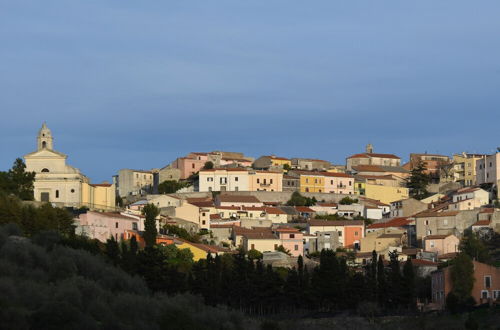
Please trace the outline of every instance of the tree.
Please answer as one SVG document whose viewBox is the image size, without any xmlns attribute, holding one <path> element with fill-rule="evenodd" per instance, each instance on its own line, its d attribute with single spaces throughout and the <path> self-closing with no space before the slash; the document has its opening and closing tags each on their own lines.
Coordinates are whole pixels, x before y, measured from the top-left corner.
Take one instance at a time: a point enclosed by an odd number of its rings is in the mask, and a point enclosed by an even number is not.
<svg viewBox="0 0 500 330">
<path fill-rule="evenodd" d="M 283 245 L 280 245 L 274 250 L 285 253 L 286 254 L 291 256 L 290 250 L 286 249 Z"/>
<path fill-rule="evenodd" d="M 120 251 L 119 246 L 117 242 L 113 236 L 111 236 L 108 240 L 107 238 L 105 249 L 106 255 L 111 262 L 115 265 L 119 264 L 120 258 Z"/>
<path fill-rule="evenodd" d="M 357 203 L 358 201 L 357 199 L 353 199 L 348 196 L 344 197 L 339 201 L 339 204 L 344 205 L 350 205 L 354 203 Z"/>
<path fill-rule="evenodd" d="M 156 218 L 160 213 L 158 208 L 153 204 L 147 204 L 143 209 L 143 214 L 145 215 L 145 219 L 144 228 L 145 228 L 144 237 L 146 248 L 153 247 L 156 243 L 156 238 L 158 234 L 157 229 L 156 222 Z"/>
<path fill-rule="evenodd" d="M 415 305 L 415 277 L 414 270 L 412 262 L 410 258 L 408 258 L 403 267 L 403 293 L 402 291 L 403 304 L 407 306 L 408 308 L 413 309 Z"/>
<path fill-rule="evenodd" d="M 283 170 L 287 172 L 291 170 L 292 169 L 290 165 L 286 163 L 283 165 Z"/>
<path fill-rule="evenodd" d="M 464 252 L 471 258 L 480 262 L 485 263 L 490 263 L 491 259 L 488 249 L 482 240 L 478 236 L 478 235 L 471 230 L 467 230 L 464 232 L 464 236 L 460 243 L 460 251 Z"/>
<path fill-rule="evenodd" d="M 298 192 L 299 191 L 294 191 L 291 196 L 289 200 L 287 201 L 287 205 L 292 206 L 311 206 L 316 205 L 317 201 L 315 197 L 309 198 L 310 197 L 305 197 Z"/>
<path fill-rule="evenodd" d="M 263 258 L 263 254 L 259 251 L 254 249 L 252 249 L 247 252 L 247 254 L 248 258 L 252 260 L 261 259 Z"/>
<path fill-rule="evenodd" d="M 158 192 L 161 194 L 167 194 L 174 193 L 183 188 L 189 186 L 189 183 L 185 182 L 179 182 L 172 180 L 167 180 L 165 181 L 164 181 L 158 185 Z"/>
<path fill-rule="evenodd" d="M 214 167 L 214 163 L 212 161 L 208 161 L 206 162 L 205 163 L 203 169 L 207 170 L 209 169 L 213 169 Z"/>
<path fill-rule="evenodd" d="M 429 194 L 427 190 L 427 187 L 431 181 L 431 179 L 429 175 L 425 173 L 427 169 L 424 162 L 420 161 L 411 171 L 410 176 L 407 180 L 406 185 L 408 189 L 409 187 L 410 192 L 410 196 L 418 200 L 426 198 Z"/>
<path fill-rule="evenodd" d="M 8 194 L 12 194 L 18 197 L 22 200 L 33 200 L 34 198 L 33 189 L 34 191 L 34 186 L 35 172 L 26 172 L 26 166 L 24 162 L 21 158 L 17 158 L 14 163 L 11 169 L 7 172 L 0 172 L 0 190 L 1 190 Z"/>
<path fill-rule="evenodd" d="M 461 307 L 465 307 L 470 304 L 473 299 L 471 295 L 475 279 L 474 278 L 474 266 L 471 258 L 466 253 L 462 252 L 454 259 L 454 263 L 451 267 L 450 272 L 452 284 L 452 288 L 451 292 L 456 300 L 457 306 Z"/>
</svg>

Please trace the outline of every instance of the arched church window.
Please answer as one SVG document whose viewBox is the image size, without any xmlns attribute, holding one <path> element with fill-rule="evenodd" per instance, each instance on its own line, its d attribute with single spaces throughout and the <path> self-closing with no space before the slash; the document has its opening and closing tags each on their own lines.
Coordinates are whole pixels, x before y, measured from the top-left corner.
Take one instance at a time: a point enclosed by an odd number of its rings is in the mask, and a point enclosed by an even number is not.
<svg viewBox="0 0 500 330">
<path fill-rule="evenodd" d="M 43 173 L 48 173 L 49 171 L 49 169 L 45 168 L 40 171 Z"/>
<path fill-rule="evenodd" d="M 46 148 L 46 141 L 43 141 L 42 144 L 42 148 Z"/>
</svg>

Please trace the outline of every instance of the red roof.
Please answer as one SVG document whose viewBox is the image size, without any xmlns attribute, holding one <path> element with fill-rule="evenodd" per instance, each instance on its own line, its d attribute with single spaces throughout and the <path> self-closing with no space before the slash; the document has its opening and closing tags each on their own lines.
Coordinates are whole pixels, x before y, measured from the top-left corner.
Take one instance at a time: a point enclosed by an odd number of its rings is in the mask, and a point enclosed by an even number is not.
<svg viewBox="0 0 500 330">
<path fill-rule="evenodd" d="M 376 223 L 371 225 L 366 228 L 369 229 L 375 229 L 393 227 L 400 227 L 408 225 L 412 223 L 413 221 L 407 219 L 409 218 L 402 217 L 398 217 L 400 218 L 395 218 L 383 223 Z"/>
<path fill-rule="evenodd" d="M 278 232 L 285 232 L 296 233 L 300 233 L 300 231 L 298 229 L 290 227 L 280 227 L 275 230 Z"/>
<path fill-rule="evenodd" d="M 490 220 L 480 220 L 478 221 L 471 226 L 489 226 L 491 222 Z"/>
<path fill-rule="evenodd" d="M 494 208 L 484 208 L 482 209 L 481 209 L 480 213 L 494 213 Z"/>
<path fill-rule="evenodd" d="M 362 220 L 347 220 L 343 221 L 339 220 L 319 220 L 313 219 L 308 221 L 309 225 L 312 226 L 360 226 L 364 226 L 364 221 Z"/>
<path fill-rule="evenodd" d="M 412 259 L 411 261 L 413 266 L 436 266 L 436 268 L 439 264 L 438 263 L 427 260 L 421 259 Z"/>
<path fill-rule="evenodd" d="M 449 236 L 452 236 L 450 235 L 429 235 L 424 237 L 424 240 L 433 239 L 435 240 L 444 239 Z"/>
<path fill-rule="evenodd" d="M 298 212 L 305 213 L 313 213 L 316 212 L 312 209 L 308 207 L 304 206 L 295 206 L 295 208 Z"/>
<path fill-rule="evenodd" d="M 361 154 L 356 154 L 349 157 L 347 158 L 369 158 L 373 157 L 380 158 L 384 158 L 399 159 L 401 158 L 397 156 L 392 154 L 371 153 L 359 153 Z"/>
<path fill-rule="evenodd" d="M 210 214 L 210 219 L 213 220 L 221 219 L 221 216 L 218 214 Z"/>
</svg>

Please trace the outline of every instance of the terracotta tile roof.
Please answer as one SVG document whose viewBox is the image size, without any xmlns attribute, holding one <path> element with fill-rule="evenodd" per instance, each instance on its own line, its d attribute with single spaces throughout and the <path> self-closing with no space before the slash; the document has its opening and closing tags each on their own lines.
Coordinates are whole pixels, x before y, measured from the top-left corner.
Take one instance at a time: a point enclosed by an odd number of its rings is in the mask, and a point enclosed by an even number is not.
<svg viewBox="0 0 500 330">
<path fill-rule="evenodd" d="M 234 226 L 234 224 L 212 224 L 211 223 L 210 228 L 233 228 Z"/>
<path fill-rule="evenodd" d="M 235 235 L 240 236 L 244 234 L 244 233 L 253 232 L 261 232 L 259 231 L 267 232 L 271 232 L 271 229 L 268 227 L 258 227 L 248 228 L 237 226 L 233 226 L 233 231 Z"/>
<path fill-rule="evenodd" d="M 282 232 L 297 233 L 301 233 L 298 229 L 291 227 L 280 227 L 275 230 L 278 232 Z"/>
<path fill-rule="evenodd" d="M 456 211 L 440 212 L 427 211 L 423 211 L 414 215 L 414 217 L 418 218 L 427 217 L 438 217 L 455 216 L 460 213 L 460 211 Z"/>
<path fill-rule="evenodd" d="M 189 204 L 196 206 L 200 208 L 214 207 L 214 205 L 212 201 L 201 201 L 197 202 L 189 202 Z"/>
<path fill-rule="evenodd" d="M 409 173 L 409 171 L 399 166 L 391 166 L 371 165 L 356 165 L 358 166 L 353 166 L 353 169 L 358 172 L 392 172 L 405 173 Z"/>
<path fill-rule="evenodd" d="M 458 254 L 457 252 L 453 252 L 444 254 L 438 256 L 438 259 L 451 259 L 455 258 Z"/>
<path fill-rule="evenodd" d="M 199 171 L 200 173 L 220 171 L 237 172 L 248 172 L 249 170 L 245 168 L 214 168 L 212 169 L 203 169 Z"/>
<path fill-rule="evenodd" d="M 373 158 L 371 157 L 380 158 L 399 159 L 401 158 L 397 156 L 392 154 L 371 153 L 358 153 L 360 154 L 355 154 L 349 157 L 348 158 L 348 159 L 353 158 Z"/>
<path fill-rule="evenodd" d="M 278 239 L 276 235 L 270 231 L 268 232 L 260 231 L 256 231 L 258 232 L 247 232 L 243 233 L 243 237 L 247 238 L 248 239 Z"/>
<path fill-rule="evenodd" d="M 444 239 L 449 236 L 452 236 L 450 235 L 429 235 L 422 238 L 425 240 L 431 239 L 435 240 Z"/>
<path fill-rule="evenodd" d="M 237 206 L 217 206 L 216 209 L 219 210 L 241 210 L 241 207 Z"/>
<path fill-rule="evenodd" d="M 338 173 L 322 171 L 315 171 L 297 170 L 293 170 L 293 174 L 294 173 L 301 175 L 310 176 L 315 176 L 334 177 L 353 178 L 354 180 L 354 176 L 344 173 Z"/>
<path fill-rule="evenodd" d="M 275 207 L 266 207 L 265 209 L 266 213 L 271 214 L 284 214 L 286 215 L 287 213 L 280 209 Z"/>
<path fill-rule="evenodd" d="M 312 219 L 307 222 L 311 226 L 364 226 L 364 221 L 360 220 L 343 220 L 345 221 L 337 220 L 332 220 L 334 221 L 326 220 L 320 220 Z"/>
<path fill-rule="evenodd" d="M 263 157 L 268 157 L 272 159 L 279 160 L 287 160 L 287 161 L 291 159 L 289 159 L 284 157 L 280 157 L 271 155 L 272 156 L 265 156 Z"/>
<path fill-rule="evenodd" d="M 494 213 L 494 208 L 484 208 L 478 213 Z"/>
<path fill-rule="evenodd" d="M 471 226 L 489 226 L 491 222 L 490 220 L 480 220 L 478 221 Z"/>
<path fill-rule="evenodd" d="M 379 175 L 381 176 L 375 175 L 355 175 L 355 178 L 359 178 L 358 177 L 365 179 L 383 180 L 396 180 L 395 178 L 390 175 Z"/>
<path fill-rule="evenodd" d="M 481 189 L 477 187 L 470 187 L 468 188 L 463 188 L 456 191 L 455 195 L 457 195 L 467 193 L 473 192 Z"/>
<path fill-rule="evenodd" d="M 325 207 L 338 207 L 338 204 L 336 203 L 319 203 L 317 204 L 316 205 L 316 206 Z"/>
<path fill-rule="evenodd" d="M 210 214 L 210 220 L 216 220 L 221 219 L 221 216 L 218 214 Z"/>
<path fill-rule="evenodd" d="M 205 251 L 205 252 L 209 253 L 229 253 L 232 251 L 231 250 L 224 248 L 219 247 L 217 246 L 209 245 L 205 244 L 195 243 L 176 237 L 175 240 L 178 241 L 191 245 Z"/>
<path fill-rule="evenodd" d="M 97 187 L 110 187 L 113 185 L 109 183 L 102 183 L 100 184 L 89 184 L 90 186 Z"/>
<path fill-rule="evenodd" d="M 237 195 L 223 194 L 225 195 L 220 195 L 218 196 L 218 200 L 222 203 L 228 203 L 232 202 L 239 203 L 262 203 L 259 199 L 254 196 L 250 195 Z"/>
<path fill-rule="evenodd" d="M 298 212 L 305 213 L 314 213 L 317 212 L 312 209 L 308 207 L 304 206 L 295 206 L 295 208 Z"/>
<path fill-rule="evenodd" d="M 386 222 L 379 223 L 375 223 L 368 226 L 367 229 L 376 229 L 383 228 L 396 227 L 400 227 L 408 225 L 412 223 L 413 222 L 412 220 L 408 220 L 408 218 L 402 217 L 398 217 L 400 218 L 395 218 L 390 220 Z"/>
</svg>

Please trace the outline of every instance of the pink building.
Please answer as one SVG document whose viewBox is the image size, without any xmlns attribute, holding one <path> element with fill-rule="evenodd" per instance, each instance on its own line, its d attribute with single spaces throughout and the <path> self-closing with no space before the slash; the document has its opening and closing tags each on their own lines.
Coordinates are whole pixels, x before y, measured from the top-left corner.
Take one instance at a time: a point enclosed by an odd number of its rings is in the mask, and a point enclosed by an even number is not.
<svg viewBox="0 0 500 330">
<path fill-rule="evenodd" d="M 196 152 L 192 152 L 185 157 L 177 158 L 171 165 L 172 167 L 180 170 L 180 179 L 186 179 L 190 176 L 197 173 L 204 167 L 205 163 L 211 161 L 214 165 L 214 167 L 219 167 L 232 164 L 236 164 L 242 167 L 250 167 L 253 161 L 245 158 L 240 158 L 227 156 L 225 152 L 210 152 L 206 153 Z"/>
<path fill-rule="evenodd" d="M 354 177 L 350 175 L 342 173 L 323 172 L 325 179 L 325 193 L 348 194 L 354 194 Z"/>
<path fill-rule="evenodd" d="M 102 242 L 104 242 L 112 236 L 118 241 L 126 239 L 125 235 L 127 231 L 139 231 L 143 230 L 143 222 L 140 217 L 123 215 L 119 213 L 103 212 L 97 212 L 89 211 L 83 214 L 80 214 L 76 221 L 77 225 L 76 232 L 77 234 L 84 235 L 92 239 L 97 239 Z"/>
<path fill-rule="evenodd" d="M 458 248 L 460 241 L 456 236 L 452 235 L 431 235 L 424 237 L 424 250 L 430 252 L 435 252 L 438 256 L 445 254 L 458 252 Z"/>
<path fill-rule="evenodd" d="M 295 228 L 280 227 L 275 231 L 278 235 L 282 245 L 285 249 L 289 250 L 293 257 L 297 257 L 303 254 L 304 249 L 303 238 L 303 233 Z"/>
</svg>

